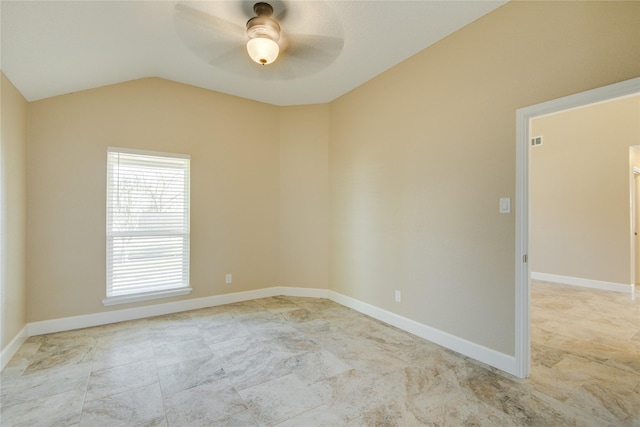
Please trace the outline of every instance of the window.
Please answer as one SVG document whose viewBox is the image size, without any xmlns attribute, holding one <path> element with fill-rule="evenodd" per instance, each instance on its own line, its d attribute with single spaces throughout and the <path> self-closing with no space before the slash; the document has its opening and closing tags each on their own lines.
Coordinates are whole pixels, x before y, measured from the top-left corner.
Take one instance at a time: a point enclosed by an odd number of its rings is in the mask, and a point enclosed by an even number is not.
<svg viewBox="0 0 640 427">
<path fill-rule="evenodd" d="M 103 301 L 103 305 L 109 305 L 189 293 L 189 251 L 190 241 L 189 226 L 190 160 L 188 155 L 161 153 L 108 147 L 107 167 L 107 201 L 106 224 L 107 259 L 107 299 Z"/>
</svg>

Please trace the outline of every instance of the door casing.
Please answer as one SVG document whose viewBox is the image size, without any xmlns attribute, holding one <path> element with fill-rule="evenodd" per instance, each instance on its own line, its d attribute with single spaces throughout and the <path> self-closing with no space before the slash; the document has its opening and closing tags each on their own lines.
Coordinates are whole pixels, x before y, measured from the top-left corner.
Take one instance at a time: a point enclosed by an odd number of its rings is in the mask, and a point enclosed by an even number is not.
<svg viewBox="0 0 640 427">
<path fill-rule="evenodd" d="M 633 79 L 591 90 L 538 104 L 516 110 L 516 190 L 515 205 L 516 212 L 515 291 L 515 344 L 515 375 L 521 378 L 529 377 L 530 369 L 530 274 L 528 261 L 529 245 L 529 218 L 530 214 L 529 185 L 529 133 L 530 123 L 533 118 L 626 96 L 634 95 L 640 93 L 640 78 Z"/>
</svg>

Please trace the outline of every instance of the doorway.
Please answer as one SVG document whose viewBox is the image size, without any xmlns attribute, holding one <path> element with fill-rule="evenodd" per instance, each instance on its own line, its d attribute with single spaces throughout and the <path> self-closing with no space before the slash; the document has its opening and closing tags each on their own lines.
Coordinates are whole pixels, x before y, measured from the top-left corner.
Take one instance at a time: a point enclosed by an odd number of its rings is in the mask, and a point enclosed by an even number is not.
<svg viewBox="0 0 640 427">
<path fill-rule="evenodd" d="M 617 98 L 640 93 L 640 77 L 623 82 L 558 99 L 520 109 L 516 113 L 516 263 L 515 267 L 516 275 L 516 326 L 515 370 L 516 375 L 522 378 L 528 378 L 530 371 L 530 268 L 528 260 L 529 248 L 530 217 L 529 158 L 529 141 L 531 120 L 538 117 Z"/>
</svg>

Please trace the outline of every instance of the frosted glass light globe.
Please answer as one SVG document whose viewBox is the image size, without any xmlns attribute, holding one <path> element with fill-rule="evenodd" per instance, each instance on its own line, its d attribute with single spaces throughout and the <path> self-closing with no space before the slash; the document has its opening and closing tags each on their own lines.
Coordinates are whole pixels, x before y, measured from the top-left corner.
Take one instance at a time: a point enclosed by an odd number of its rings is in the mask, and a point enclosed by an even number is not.
<svg viewBox="0 0 640 427">
<path fill-rule="evenodd" d="M 251 39 L 247 43 L 247 51 L 252 60 L 259 64 L 264 65 L 271 64 L 277 59 L 279 52 L 279 46 L 277 42 L 268 38 L 262 37 L 256 37 Z"/>
</svg>

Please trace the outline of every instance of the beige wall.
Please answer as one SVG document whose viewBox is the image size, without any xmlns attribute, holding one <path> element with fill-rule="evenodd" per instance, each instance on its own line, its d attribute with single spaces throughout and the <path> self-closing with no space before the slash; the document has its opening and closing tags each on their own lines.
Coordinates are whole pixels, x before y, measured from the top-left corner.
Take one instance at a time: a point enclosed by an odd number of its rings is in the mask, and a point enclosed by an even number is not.
<svg viewBox="0 0 640 427">
<path fill-rule="evenodd" d="M 515 197 L 515 109 L 640 76 L 640 2 L 511 2 L 331 103 L 330 171 L 331 211 L 330 283 L 331 289 L 492 349 L 513 355 L 515 335 L 515 215 L 498 214 L 499 197 Z M 402 303 L 394 303 L 394 289 L 402 290 Z"/>
<path fill-rule="evenodd" d="M 191 154 L 191 274 L 192 298 L 279 285 L 279 184 L 279 111 L 277 107 L 158 79 L 152 78 L 42 100 L 29 104 L 28 203 L 28 322 L 127 308 L 138 305 L 155 304 L 159 301 L 104 308 L 100 302 L 105 296 L 105 222 L 106 148 L 112 146 Z M 233 284 L 225 284 L 225 273 L 233 273 Z"/>
<path fill-rule="evenodd" d="M 629 147 L 640 143 L 640 96 L 634 96 L 534 119 L 531 124 L 531 136 L 543 136 L 543 145 L 530 149 L 530 190 L 531 212 L 530 245 L 530 269 L 534 272 L 624 284 L 632 284 L 630 202 L 630 160 Z"/>
<path fill-rule="evenodd" d="M 26 324 L 26 297 L 27 293 L 26 270 L 26 223 L 27 189 L 26 167 L 27 157 L 27 102 L 4 74 L 0 72 L 1 76 L 0 91 L 0 258 L 0 349 L 4 350 L 9 343 L 22 329 Z"/>
<path fill-rule="evenodd" d="M 328 172 L 329 106 L 325 104 L 280 108 L 280 192 L 281 248 L 281 285 L 297 287 L 328 288 L 329 254 L 329 186 Z"/>
<path fill-rule="evenodd" d="M 158 79 L 146 79 L 29 103 L 28 182 L 28 322 L 131 307 L 136 304 L 103 308 L 105 263 L 105 154 L 107 145 L 186 153 L 192 156 L 191 298 L 280 285 L 322 287 L 328 276 L 329 288 L 509 355 L 514 353 L 514 215 L 498 215 L 498 198 L 515 196 L 515 109 L 638 76 L 640 72 L 640 2 L 515 2 L 504 6 L 330 104 L 321 106 L 279 108 Z M 393 303 L 394 288 L 403 291 L 403 303 Z M 234 284 L 224 285 L 224 273 L 234 274 Z"/>
</svg>

